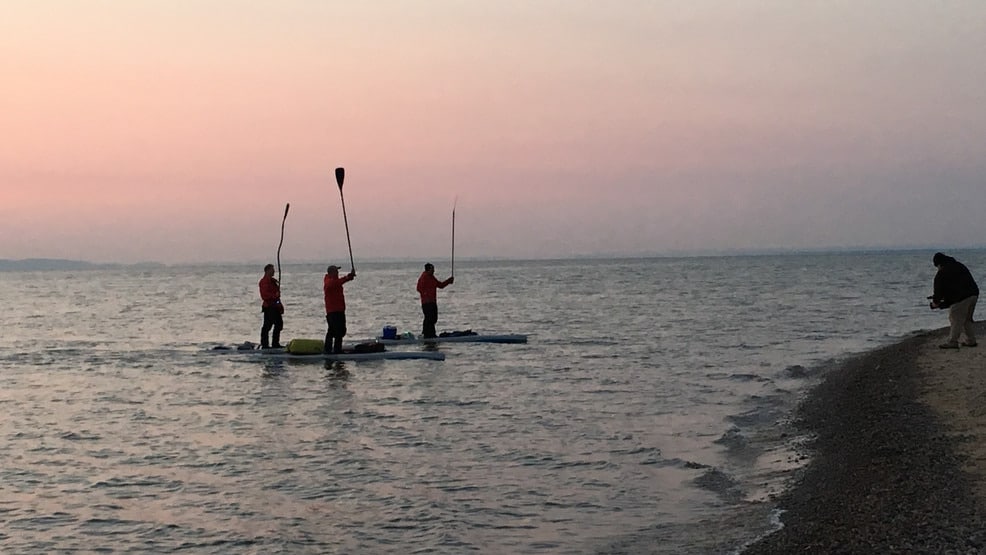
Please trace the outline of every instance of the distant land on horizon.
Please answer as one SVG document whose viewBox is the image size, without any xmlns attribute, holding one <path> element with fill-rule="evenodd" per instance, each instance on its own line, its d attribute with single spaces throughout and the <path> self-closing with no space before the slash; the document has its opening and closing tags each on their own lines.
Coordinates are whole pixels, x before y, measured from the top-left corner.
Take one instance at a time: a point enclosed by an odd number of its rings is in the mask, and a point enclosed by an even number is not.
<svg viewBox="0 0 986 555">
<path fill-rule="evenodd" d="M 902 247 L 839 247 L 808 249 L 788 249 L 782 248 L 676 252 L 658 253 L 605 253 L 550 257 L 534 259 L 502 257 L 463 257 L 457 260 L 479 262 L 485 261 L 530 260 L 594 260 L 613 259 L 710 257 L 791 255 L 808 254 L 812 255 L 827 254 L 923 252 L 933 252 L 940 251 L 945 253 L 984 250 L 986 246 L 940 247 L 918 246 L 904 246 Z M 263 264 L 263 261 L 226 261 L 173 263 L 169 264 L 151 261 L 132 263 L 92 262 L 81 260 L 53 258 L 30 258 L 26 259 L 0 259 L 0 271 L 91 270 L 113 268 L 145 268 L 149 269 L 176 266 L 229 265 L 246 265 Z M 360 261 L 368 263 L 420 262 L 426 258 L 382 257 L 369 257 Z M 288 265 L 325 263 L 318 260 L 291 260 L 283 264 Z M 442 257 L 434 257 L 433 261 L 442 262 Z"/>
<path fill-rule="evenodd" d="M 165 264 L 153 262 L 145 262 L 129 264 L 107 263 L 96 263 L 79 260 L 48 258 L 31 258 L 29 259 L 0 259 L 0 271 L 36 271 L 59 270 L 86 270 L 106 268 L 128 267 L 137 268 L 148 268 L 165 267 Z"/>
</svg>

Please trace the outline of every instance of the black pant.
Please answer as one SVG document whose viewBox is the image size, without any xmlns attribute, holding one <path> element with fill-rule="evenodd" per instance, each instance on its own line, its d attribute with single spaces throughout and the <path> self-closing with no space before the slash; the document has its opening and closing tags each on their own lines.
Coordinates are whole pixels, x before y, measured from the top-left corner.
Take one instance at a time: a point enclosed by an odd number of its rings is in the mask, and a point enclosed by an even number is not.
<svg viewBox="0 0 986 555">
<path fill-rule="evenodd" d="M 423 321 L 422 336 L 426 338 L 432 338 L 436 337 L 436 329 L 435 327 L 438 320 L 438 310 L 437 303 L 422 303 L 422 310 L 424 317 Z"/>
<path fill-rule="evenodd" d="M 280 347 L 280 334 L 283 327 L 283 320 L 278 306 L 272 307 L 263 307 L 263 322 L 261 330 L 261 347 L 266 348 L 272 345 L 268 341 L 268 334 L 273 326 L 272 338 L 274 347 Z"/>
<path fill-rule="evenodd" d="M 323 348 L 325 352 L 342 353 L 342 345 L 343 337 L 347 334 L 345 312 L 333 312 L 327 314 L 326 317 L 328 327 Z"/>
</svg>

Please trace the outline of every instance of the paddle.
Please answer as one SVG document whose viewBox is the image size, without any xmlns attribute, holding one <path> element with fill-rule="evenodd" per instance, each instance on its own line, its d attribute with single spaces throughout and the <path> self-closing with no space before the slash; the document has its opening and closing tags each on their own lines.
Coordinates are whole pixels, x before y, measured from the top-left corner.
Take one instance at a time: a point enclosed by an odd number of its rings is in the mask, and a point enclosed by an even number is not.
<svg viewBox="0 0 986 555">
<path fill-rule="evenodd" d="M 451 269 L 450 276 L 454 278 L 454 257 L 455 235 L 455 208 L 457 201 L 457 197 L 454 201 L 453 206 L 451 224 Z"/>
<path fill-rule="evenodd" d="M 278 283 L 282 282 L 281 281 L 281 274 L 280 253 L 284 238 L 284 231 L 285 223 L 288 213 L 290 205 L 291 204 L 287 203 L 285 208 L 284 215 L 282 220 L 280 241 L 278 246 L 277 255 Z"/>
<path fill-rule="evenodd" d="M 351 270 L 355 273 L 355 267 L 353 259 L 352 250 L 345 207 L 343 192 L 343 185 L 345 174 L 345 170 L 341 167 L 337 167 L 335 170 L 335 177 L 339 189 L 343 212 L 344 220 L 351 263 Z"/>
</svg>

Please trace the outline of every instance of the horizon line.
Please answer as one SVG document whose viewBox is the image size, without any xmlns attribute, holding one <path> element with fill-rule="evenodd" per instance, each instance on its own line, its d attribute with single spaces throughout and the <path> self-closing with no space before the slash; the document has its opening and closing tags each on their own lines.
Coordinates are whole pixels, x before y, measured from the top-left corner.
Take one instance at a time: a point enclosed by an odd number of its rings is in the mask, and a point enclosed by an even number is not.
<svg viewBox="0 0 986 555">
<path fill-rule="evenodd" d="M 870 246 L 791 248 L 786 247 L 719 249 L 695 249 L 675 251 L 632 253 L 611 252 L 574 254 L 565 256 L 522 257 L 500 256 L 465 256 L 457 259 L 461 261 L 478 262 L 509 261 L 526 262 L 537 261 L 599 260 L 720 257 L 850 253 L 855 254 L 950 250 L 955 251 L 986 250 L 986 245 L 972 246 L 935 247 L 927 246 Z M 74 265 L 86 267 L 112 267 L 116 266 L 135 267 L 145 266 L 160 267 L 215 265 L 241 265 L 266 264 L 265 260 L 225 260 L 203 261 L 161 262 L 151 260 L 135 262 L 96 261 L 50 257 L 32 257 L 16 259 L 0 258 L 0 265 Z M 361 263 L 420 262 L 424 260 L 443 260 L 443 256 L 430 258 L 420 257 L 381 256 L 364 258 Z M 286 260 L 283 265 L 325 264 L 324 260 L 303 259 Z"/>
</svg>

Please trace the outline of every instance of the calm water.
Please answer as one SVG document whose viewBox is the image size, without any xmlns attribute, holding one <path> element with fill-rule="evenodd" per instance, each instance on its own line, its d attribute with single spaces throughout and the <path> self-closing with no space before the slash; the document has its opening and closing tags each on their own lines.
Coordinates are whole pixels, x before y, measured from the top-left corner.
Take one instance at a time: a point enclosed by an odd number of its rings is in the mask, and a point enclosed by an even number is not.
<svg viewBox="0 0 986 555">
<path fill-rule="evenodd" d="M 459 262 L 454 286 L 440 292 L 440 328 L 531 334 L 527 345 L 448 344 L 446 360 L 300 364 L 260 362 L 205 351 L 214 344 L 258 340 L 261 265 L 0 273 L 0 298 L 5 314 L 0 353 L 0 552 L 49 553 L 60 551 L 238 553 L 731 553 L 773 525 L 766 494 L 777 490 L 790 459 L 780 439 L 770 439 L 799 396 L 831 360 L 887 343 L 914 331 L 945 326 L 945 315 L 925 307 L 933 272 L 930 251 L 900 253 L 537 262 Z M 351 339 L 371 337 L 387 323 L 417 332 L 421 317 L 414 290 L 419 264 L 361 264 L 359 277 L 346 288 Z M 284 266 L 285 339 L 325 335 L 321 295 L 322 264 Z M 986 252 L 952 252 L 982 279 Z"/>
</svg>

